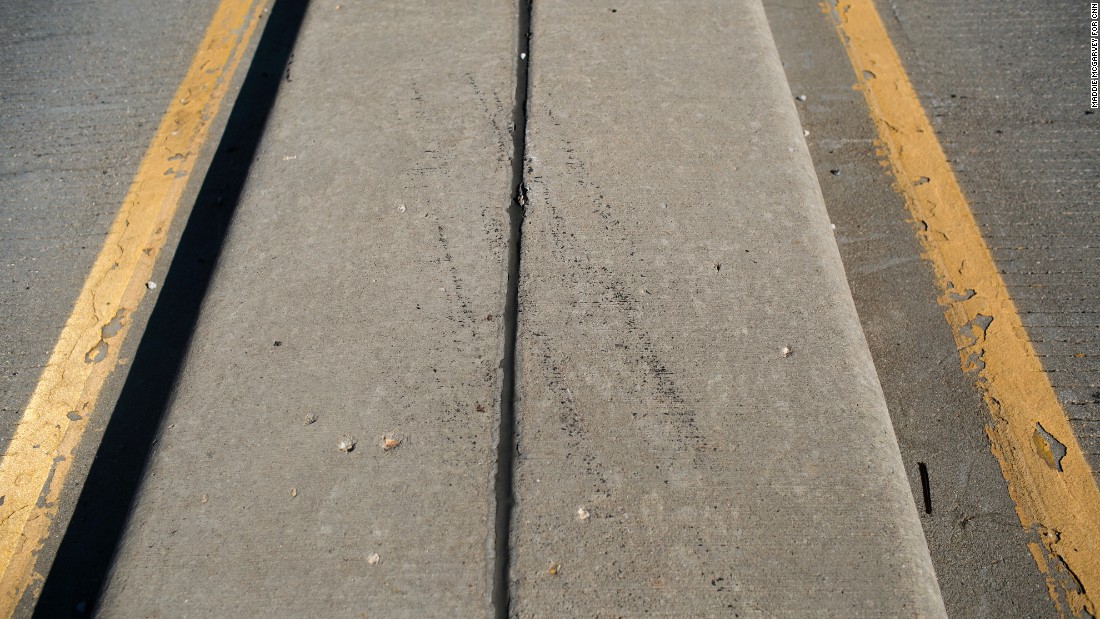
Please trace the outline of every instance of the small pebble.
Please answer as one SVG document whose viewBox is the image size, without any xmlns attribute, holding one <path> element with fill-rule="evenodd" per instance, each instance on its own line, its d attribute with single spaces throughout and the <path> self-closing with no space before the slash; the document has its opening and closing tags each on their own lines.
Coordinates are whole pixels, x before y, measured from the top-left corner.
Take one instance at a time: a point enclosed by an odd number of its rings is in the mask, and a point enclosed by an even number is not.
<svg viewBox="0 0 1100 619">
<path fill-rule="evenodd" d="M 781 351 L 782 354 L 784 358 L 790 357 L 793 352 L 793 350 L 789 347 L 783 347 Z"/>
<path fill-rule="evenodd" d="M 798 95 L 796 98 L 800 101 L 806 101 L 807 99 L 806 95 L 802 94 L 804 95 Z"/>
<path fill-rule="evenodd" d="M 346 453 L 352 452 L 355 448 L 356 442 L 354 438 L 348 435 L 344 435 L 337 445 L 338 449 L 343 452 Z"/>
<path fill-rule="evenodd" d="M 208 502 L 209 498 L 207 494 L 205 493 L 201 495 L 200 502 L 204 504 Z"/>
<path fill-rule="evenodd" d="M 402 213 L 406 212 L 406 210 L 407 210 L 405 205 L 400 205 L 397 210 Z"/>
<path fill-rule="evenodd" d="M 841 172 L 840 169 L 831 169 L 830 172 L 833 176 L 839 176 Z"/>
<path fill-rule="evenodd" d="M 401 445 L 402 440 L 394 435 L 388 435 L 383 437 L 381 445 L 383 451 L 389 451 Z"/>
<path fill-rule="evenodd" d="M 156 289 L 157 285 L 156 282 L 152 281 L 148 281 L 145 285 L 146 285 L 147 289 L 151 290 Z"/>
<path fill-rule="evenodd" d="M 590 513 L 582 506 L 577 509 L 577 516 L 578 520 L 582 521 L 586 521 L 590 518 Z"/>
<path fill-rule="evenodd" d="M 380 561 L 380 557 L 378 553 L 373 553 L 368 556 L 367 561 L 368 565 L 377 565 Z"/>
<path fill-rule="evenodd" d="M 290 491 L 290 495 L 292 498 L 297 496 L 298 492 L 296 488 L 291 488 Z"/>
</svg>

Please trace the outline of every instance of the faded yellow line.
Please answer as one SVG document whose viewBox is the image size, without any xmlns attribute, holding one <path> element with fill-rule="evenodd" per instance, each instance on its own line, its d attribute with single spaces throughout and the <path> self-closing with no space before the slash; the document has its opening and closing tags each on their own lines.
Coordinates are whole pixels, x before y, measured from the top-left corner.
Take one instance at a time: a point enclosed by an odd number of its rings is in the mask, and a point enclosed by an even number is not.
<svg viewBox="0 0 1100 619">
<path fill-rule="evenodd" d="M 72 455 L 83 434 L 105 380 L 118 362 L 118 349 L 130 326 L 130 317 L 147 290 L 145 285 L 178 207 L 182 193 L 213 121 L 268 0 L 222 0 L 149 146 L 100 251 L 0 463 L 0 614 L 10 616 L 29 587 L 35 595 L 43 577 L 34 566 L 56 513 L 59 494 L 72 463 Z"/>
<path fill-rule="evenodd" d="M 940 300 L 958 347 L 962 368 L 973 375 L 991 414 L 985 427 L 1023 526 L 1034 537 L 1028 546 L 1048 584 L 1049 590 L 1062 615 L 1096 614 L 1100 604 L 1100 490 L 1023 327 L 1014 304 L 984 242 L 966 200 L 871 0 L 842 0 L 836 5 L 822 8 L 832 16 L 856 74 L 857 86 L 864 94 L 885 155 L 894 174 L 896 186 L 912 214 L 927 260 L 932 264 L 942 294 Z M 1058 442 L 1065 446 L 1066 454 L 1059 460 Z"/>
</svg>

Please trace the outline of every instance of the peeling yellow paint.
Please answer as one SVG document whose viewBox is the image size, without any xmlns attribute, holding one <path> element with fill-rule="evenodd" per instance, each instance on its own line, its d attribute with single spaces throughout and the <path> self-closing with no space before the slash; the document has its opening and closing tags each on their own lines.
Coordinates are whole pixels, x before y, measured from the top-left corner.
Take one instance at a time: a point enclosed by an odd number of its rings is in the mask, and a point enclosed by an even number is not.
<svg viewBox="0 0 1100 619">
<path fill-rule="evenodd" d="M 927 260 L 932 264 L 942 294 L 939 300 L 954 334 L 962 368 L 973 375 L 991 414 L 985 428 L 1023 527 L 1038 538 L 1028 548 L 1047 581 L 1051 596 L 1063 616 L 1095 615 L 1100 607 L 1100 489 L 1021 323 L 1014 304 L 984 242 L 966 200 L 871 0 L 842 0 L 833 6 L 821 5 L 833 20 L 854 69 L 858 88 L 864 95 L 885 155 L 910 212 Z M 1049 443 L 1036 435 L 1037 424 L 1066 449 L 1059 471 Z"/>
<path fill-rule="evenodd" d="M 193 161 L 185 154 L 199 152 L 233 75 L 269 0 L 223 0 L 216 10 L 186 74 L 176 92 L 143 159 L 28 404 L 0 462 L 0 615 L 10 616 L 27 590 L 40 587 L 43 575 L 36 572 L 36 560 L 56 513 L 59 495 L 72 462 L 72 455 L 84 432 L 105 380 L 118 363 L 118 351 L 129 327 L 128 310 L 137 306 L 146 291 L 145 285 L 179 204 Z"/>
<path fill-rule="evenodd" d="M 1053 468 L 1056 467 L 1055 457 L 1049 445 L 1038 432 L 1033 434 L 1033 442 L 1039 455 L 1047 464 Z"/>
</svg>

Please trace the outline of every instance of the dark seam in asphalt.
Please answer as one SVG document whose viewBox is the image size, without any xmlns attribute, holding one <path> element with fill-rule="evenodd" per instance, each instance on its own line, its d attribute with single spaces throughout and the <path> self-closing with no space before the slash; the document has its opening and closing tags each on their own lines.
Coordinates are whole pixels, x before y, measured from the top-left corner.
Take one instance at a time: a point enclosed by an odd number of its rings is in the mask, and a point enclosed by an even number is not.
<svg viewBox="0 0 1100 619">
<path fill-rule="evenodd" d="M 503 320 L 504 324 L 504 347 L 501 365 L 503 371 L 500 404 L 500 422 L 497 455 L 494 581 L 492 595 L 495 616 L 499 619 L 507 619 L 510 614 L 511 593 L 509 584 L 511 521 L 515 499 L 513 485 L 515 450 L 515 415 L 516 352 L 519 305 L 519 286 L 522 228 L 527 198 L 523 179 L 526 160 L 526 147 L 528 72 L 530 57 L 531 16 L 534 0 L 518 0 L 516 67 L 516 86 L 513 116 L 512 198 L 509 208 L 508 280 Z"/>
</svg>

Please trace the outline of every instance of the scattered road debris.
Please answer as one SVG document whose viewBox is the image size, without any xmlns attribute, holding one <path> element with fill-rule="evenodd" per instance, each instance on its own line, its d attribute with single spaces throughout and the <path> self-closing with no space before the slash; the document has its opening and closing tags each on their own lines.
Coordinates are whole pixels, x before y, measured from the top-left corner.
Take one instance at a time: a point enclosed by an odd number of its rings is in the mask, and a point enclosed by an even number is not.
<svg viewBox="0 0 1100 619">
<path fill-rule="evenodd" d="M 401 445 L 402 439 L 393 434 L 383 436 L 381 444 L 383 451 L 389 451 L 394 449 Z"/>
<path fill-rule="evenodd" d="M 356 443 L 355 438 L 349 435 L 344 435 L 339 442 L 337 446 L 339 450 L 346 453 L 350 453 L 354 450 Z"/>
</svg>

